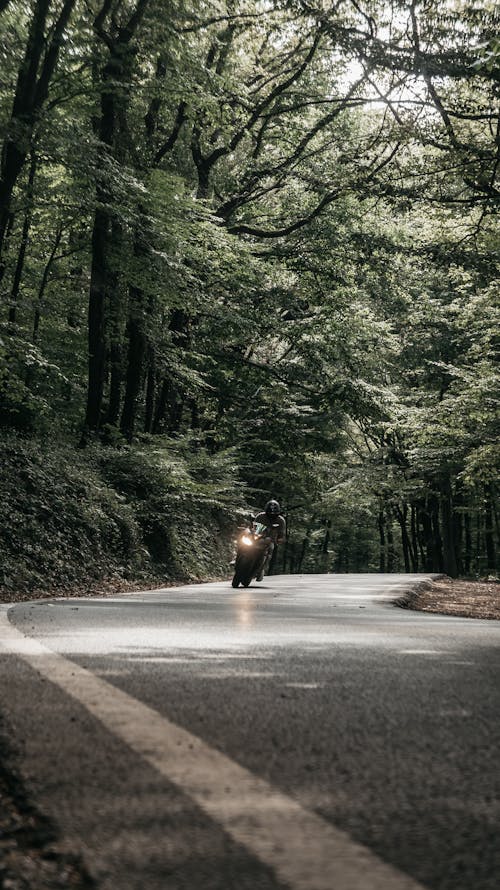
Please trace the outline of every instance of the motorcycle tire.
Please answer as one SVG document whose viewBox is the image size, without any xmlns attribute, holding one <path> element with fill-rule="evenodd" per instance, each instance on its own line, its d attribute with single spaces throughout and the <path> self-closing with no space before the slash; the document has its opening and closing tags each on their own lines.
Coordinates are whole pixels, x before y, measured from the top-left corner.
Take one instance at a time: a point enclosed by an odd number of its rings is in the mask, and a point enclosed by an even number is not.
<svg viewBox="0 0 500 890">
<path fill-rule="evenodd" d="M 245 584 L 245 580 L 248 575 L 248 560 L 246 560 L 239 554 L 236 559 L 235 568 L 235 572 L 232 583 L 232 588 L 237 588 L 241 582 L 244 586 L 248 586 L 248 584 Z"/>
<path fill-rule="evenodd" d="M 254 572 L 252 568 L 251 570 L 243 575 L 240 579 L 241 582 L 245 588 L 248 588 L 252 581 L 254 577 Z"/>
</svg>

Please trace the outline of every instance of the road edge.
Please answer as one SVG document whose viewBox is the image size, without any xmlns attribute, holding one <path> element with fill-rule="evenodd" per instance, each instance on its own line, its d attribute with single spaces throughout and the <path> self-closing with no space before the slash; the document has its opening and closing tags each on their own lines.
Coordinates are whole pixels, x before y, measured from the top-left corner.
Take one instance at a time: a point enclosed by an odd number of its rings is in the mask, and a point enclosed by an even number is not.
<svg viewBox="0 0 500 890">
<path fill-rule="evenodd" d="M 432 589 L 434 582 L 447 577 L 444 573 L 432 573 L 425 576 L 422 580 L 408 583 L 407 587 L 402 587 L 398 593 L 397 598 L 393 600 L 394 606 L 404 609 L 410 609 L 414 608 L 414 602 L 420 592 Z M 414 611 L 421 611 L 418 608 Z"/>
</svg>

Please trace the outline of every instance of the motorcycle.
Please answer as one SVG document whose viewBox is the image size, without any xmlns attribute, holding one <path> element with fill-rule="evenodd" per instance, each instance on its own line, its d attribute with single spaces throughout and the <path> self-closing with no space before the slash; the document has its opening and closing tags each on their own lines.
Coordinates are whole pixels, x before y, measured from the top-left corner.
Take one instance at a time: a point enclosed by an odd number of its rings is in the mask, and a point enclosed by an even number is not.
<svg viewBox="0 0 500 890">
<path fill-rule="evenodd" d="M 237 550 L 235 564 L 235 571 L 232 583 L 232 588 L 237 588 L 240 583 L 245 587 L 249 586 L 251 582 L 257 575 L 262 564 L 265 552 L 269 546 L 269 528 L 264 524 L 253 522 L 251 526 L 244 529 L 237 542 Z"/>
</svg>

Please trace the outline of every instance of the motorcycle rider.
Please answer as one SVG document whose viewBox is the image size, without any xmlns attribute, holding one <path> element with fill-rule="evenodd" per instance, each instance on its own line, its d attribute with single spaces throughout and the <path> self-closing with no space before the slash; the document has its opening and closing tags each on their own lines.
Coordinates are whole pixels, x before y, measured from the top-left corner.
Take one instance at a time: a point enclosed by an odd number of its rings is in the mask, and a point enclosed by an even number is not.
<svg viewBox="0 0 500 890">
<path fill-rule="evenodd" d="M 268 569 L 275 546 L 284 542 L 286 535 L 286 523 L 284 518 L 281 514 L 281 510 L 279 502 L 274 499 L 270 499 L 267 503 L 263 512 L 258 513 L 255 517 L 256 522 L 266 526 L 266 531 L 264 540 L 267 546 L 264 548 L 262 562 L 256 577 L 256 581 L 262 581 L 265 573 Z"/>
</svg>

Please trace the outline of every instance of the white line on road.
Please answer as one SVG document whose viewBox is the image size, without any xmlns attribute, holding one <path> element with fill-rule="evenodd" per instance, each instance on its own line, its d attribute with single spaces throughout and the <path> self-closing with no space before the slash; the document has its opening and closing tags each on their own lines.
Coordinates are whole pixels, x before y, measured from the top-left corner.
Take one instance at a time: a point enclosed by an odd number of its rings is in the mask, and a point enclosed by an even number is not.
<svg viewBox="0 0 500 890">
<path fill-rule="evenodd" d="M 107 728 L 156 769 L 159 773 L 186 793 L 235 840 L 261 861 L 273 869 L 278 878 L 294 890 L 423 890 L 422 885 L 379 858 L 367 848 L 354 841 L 346 834 L 198 738 L 132 697 L 20 632 L 10 624 L 6 611 L 0 610 L 0 649 L 21 657 L 42 675 L 81 703 Z"/>
</svg>

